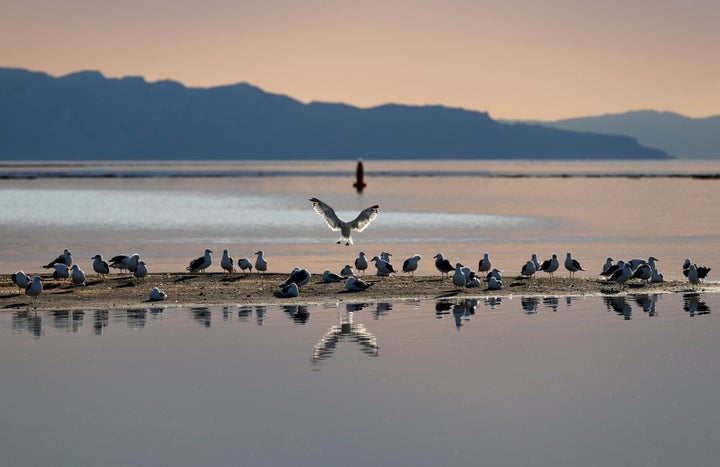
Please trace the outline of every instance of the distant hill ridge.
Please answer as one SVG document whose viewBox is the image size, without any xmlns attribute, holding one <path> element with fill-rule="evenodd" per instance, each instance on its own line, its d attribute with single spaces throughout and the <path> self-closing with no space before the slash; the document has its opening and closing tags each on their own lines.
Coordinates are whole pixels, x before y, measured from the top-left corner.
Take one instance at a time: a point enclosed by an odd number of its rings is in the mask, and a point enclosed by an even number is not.
<svg viewBox="0 0 720 467">
<path fill-rule="evenodd" d="M 594 132 L 600 134 L 624 134 L 636 138 L 640 144 L 661 149 L 678 158 L 720 159 L 720 115 L 701 118 L 691 118 L 672 112 L 662 112 L 651 110 L 639 110 L 625 113 L 567 119 L 549 122 L 525 122 L 544 125 L 555 128 L 575 131 Z"/>
<path fill-rule="evenodd" d="M 41 160 L 64 159 L 77 160 L 244 159 L 434 159 L 666 159 L 669 155 L 663 151 L 641 146 L 634 138 L 569 131 L 521 123 L 510 124 L 497 122 L 484 113 L 440 106 L 408 106 L 391 104 L 365 109 L 348 105 L 313 102 L 306 104 L 285 96 L 268 93 L 246 83 L 208 88 L 190 88 L 173 81 L 146 82 L 142 77 L 107 78 L 97 71 L 84 71 L 56 78 L 44 73 L 0 67 L 0 160 Z"/>
</svg>

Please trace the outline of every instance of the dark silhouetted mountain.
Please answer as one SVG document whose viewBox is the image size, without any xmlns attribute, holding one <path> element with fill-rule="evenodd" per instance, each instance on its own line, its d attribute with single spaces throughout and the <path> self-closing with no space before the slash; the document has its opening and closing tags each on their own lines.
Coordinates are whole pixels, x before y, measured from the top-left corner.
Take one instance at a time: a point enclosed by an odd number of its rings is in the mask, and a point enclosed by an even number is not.
<svg viewBox="0 0 720 467">
<path fill-rule="evenodd" d="M 574 131 L 591 132 L 602 134 L 627 135 L 637 139 L 641 145 L 658 148 L 678 158 L 713 159 L 720 159 L 720 115 L 703 118 L 689 118 L 675 113 L 646 110 L 615 114 L 562 120 L 551 122 L 534 122 L 556 128 Z"/>
<path fill-rule="evenodd" d="M 361 157 L 368 159 L 627 159 L 659 159 L 669 157 L 663 151 L 642 147 L 634 138 L 567 131 L 537 125 L 499 123 L 485 113 L 437 106 L 387 105 L 365 109 L 339 104 L 317 103 L 305 104 L 285 96 L 267 93 L 246 83 L 210 88 L 188 88 L 172 80 L 149 83 L 139 76 L 110 80 L 97 71 L 85 71 L 57 78 L 41 73 L 17 69 L 0 68 L 0 160 L 45 160 L 60 159 L 83 160 L 172 159 L 347 159 Z"/>
</svg>

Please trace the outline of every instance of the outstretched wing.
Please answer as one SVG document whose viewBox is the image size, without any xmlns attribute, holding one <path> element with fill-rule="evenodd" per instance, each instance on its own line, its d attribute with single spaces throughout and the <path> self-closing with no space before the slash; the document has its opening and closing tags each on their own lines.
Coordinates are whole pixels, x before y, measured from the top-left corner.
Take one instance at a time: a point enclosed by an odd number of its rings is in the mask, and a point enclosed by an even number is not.
<svg viewBox="0 0 720 467">
<path fill-rule="evenodd" d="M 329 227 L 331 229 L 335 231 L 340 230 L 342 222 L 338 217 L 332 207 L 327 204 L 316 198 L 310 198 L 309 200 L 313 203 L 313 207 L 318 214 L 322 217 Z"/>
<path fill-rule="evenodd" d="M 379 208 L 379 205 L 374 205 L 363 210 L 350 224 L 351 228 L 356 230 L 361 233 L 377 216 Z"/>
</svg>

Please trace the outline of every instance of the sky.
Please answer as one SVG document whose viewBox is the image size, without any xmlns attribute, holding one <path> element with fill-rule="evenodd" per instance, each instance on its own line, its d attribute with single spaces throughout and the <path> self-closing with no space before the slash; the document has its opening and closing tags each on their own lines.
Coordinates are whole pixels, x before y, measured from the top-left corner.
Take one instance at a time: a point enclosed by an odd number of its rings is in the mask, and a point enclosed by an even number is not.
<svg viewBox="0 0 720 467">
<path fill-rule="evenodd" d="M 412 105 L 443 105 L 487 112 L 495 119 L 549 120 L 648 109 L 677 112 L 693 118 L 720 114 L 720 2 L 716 0 L 334 0 L 5 0 L 0 3 L 0 67 L 23 68 L 59 76 L 82 70 L 98 70 L 108 77 L 141 76 L 150 81 L 170 79 L 192 87 L 209 87 L 244 82 L 303 101 L 340 102 L 363 107 L 394 103 Z"/>
</svg>

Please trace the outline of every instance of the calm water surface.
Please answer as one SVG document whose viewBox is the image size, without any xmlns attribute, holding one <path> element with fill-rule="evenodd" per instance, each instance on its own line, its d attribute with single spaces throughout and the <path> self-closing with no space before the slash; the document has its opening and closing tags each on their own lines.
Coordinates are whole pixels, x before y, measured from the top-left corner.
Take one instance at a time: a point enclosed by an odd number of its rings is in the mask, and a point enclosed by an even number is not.
<svg viewBox="0 0 720 467">
<path fill-rule="evenodd" d="M 327 268 L 337 272 L 363 250 L 371 256 L 389 250 L 397 263 L 419 252 L 423 256 L 418 273 L 434 274 L 431 258 L 438 252 L 472 266 L 487 251 L 505 273 L 518 272 L 532 252 L 543 258 L 571 251 L 595 275 L 608 255 L 616 259 L 655 256 L 666 278 L 679 278 L 683 259 L 692 258 L 696 263 L 720 264 L 720 179 L 699 179 L 686 176 L 720 174 L 720 162 L 511 162 L 483 161 L 479 162 L 365 162 L 368 187 L 362 196 L 353 192 L 354 162 L 300 163 L 63 164 L 48 166 L 13 164 L 0 166 L 0 211 L 3 233 L 0 243 L 0 272 L 34 271 L 69 247 L 82 268 L 91 269 L 91 256 L 139 253 L 152 272 L 181 271 L 208 247 L 215 252 L 217 271 L 222 250 L 228 248 L 233 258 L 252 257 L 258 249 L 264 249 L 271 272 L 288 272 L 297 265 L 318 273 Z M 336 246 L 337 234 L 330 231 L 312 209 L 308 197 L 316 196 L 334 206 L 341 217 L 349 219 L 366 207 L 378 202 L 381 214 L 366 231 L 355 236 L 356 246 Z"/>
<path fill-rule="evenodd" d="M 44 312 L 7 311 L 0 314 L 1 418 L 0 465 L 533 465 L 537 466 L 580 465 L 716 465 L 720 454 L 717 390 L 720 385 L 720 326 L 716 318 L 720 296 L 713 294 L 648 295 L 606 298 L 514 298 L 296 307 L 150 308 L 141 311 L 99 310 Z"/>
</svg>

